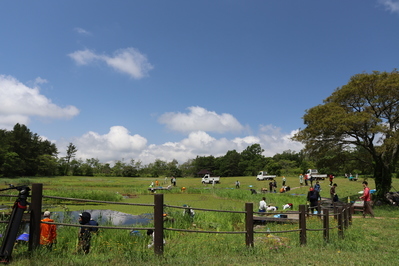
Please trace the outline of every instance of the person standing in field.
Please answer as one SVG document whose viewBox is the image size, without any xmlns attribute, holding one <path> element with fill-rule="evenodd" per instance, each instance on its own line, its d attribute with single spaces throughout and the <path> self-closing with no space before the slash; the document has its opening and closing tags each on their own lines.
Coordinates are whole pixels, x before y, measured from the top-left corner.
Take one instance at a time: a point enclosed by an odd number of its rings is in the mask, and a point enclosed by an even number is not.
<svg viewBox="0 0 399 266">
<path fill-rule="evenodd" d="M 299 176 L 299 180 L 300 186 L 303 186 L 303 177 L 304 179 L 303 174 L 300 174 Z"/>
<path fill-rule="evenodd" d="M 91 241 L 92 233 L 97 232 L 99 228 L 87 227 L 81 227 L 79 232 L 78 239 L 78 252 L 83 252 L 84 254 L 88 254 L 90 250 Z M 91 219 L 91 214 L 87 212 L 80 213 L 79 222 L 82 225 L 98 226 L 97 222 Z"/>
<path fill-rule="evenodd" d="M 286 179 L 284 175 L 282 178 L 282 187 L 284 187 L 286 183 Z"/>
<path fill-rule="evenodd" d="M 335 182 L 332 187 L 330 189 L 330 195 L 332 202 L 337 201 L 333 198 L 336 196 L 336 189 L 337 185 Z"/>
<path fill-rule="evenodd" d="M 307 200 L 309 203 L 309 208 L 312 214 L 313 213 L 314 213 L 317 208 L 318 204 L 318 202 L 320 198 L 319 192 L 313 189 L 315 188 L 311 187 L 310 188 L 307 196 Z"/>
<path fill-rule="evenodd" d="M 236 185 L 236 189 L 240 188 L 240 182 L 237 180 L 235 184 Z"/>
<path fill-rule="evenodd" d="M 269 193 L 272 193 L 273 191 L 273 183 L 271 180 L 269 183 Z"/>
<path fill-rule="evenodd" d="M 329 186 L 331 187 L 333 183 L 334 176 L 331 174 L 329 176 L 330 185 Z"/>
<path fill-rule="evenodd" d="M 363 217 L 366 218 L 366 214 L 370 214 L 373 219 L 375 217 L 372 209 L 371 202 L 371 197 L 370 190 L 368 186 L 368 182 L 367 181 L 363 181 L 362 184 L 364 189 L 363 192 L 363 196 L 362 196 L 359 198 L 364 200 L 364 202 Z"/>
<path fill-rule="evenodd" d="M 41 223 L 40 226 L 40 245 L 45 246 L 49 249 L 51 250 L 52 249 L 52 245 L 56 243 L 57 232 L 56 231 L 56 225 L 52 224 Z M 42 222 L 54 222 L 54 220 L 50 218 L 50 213 L 49 211 L 45 211 L 43 217 Z"/>
</svg>

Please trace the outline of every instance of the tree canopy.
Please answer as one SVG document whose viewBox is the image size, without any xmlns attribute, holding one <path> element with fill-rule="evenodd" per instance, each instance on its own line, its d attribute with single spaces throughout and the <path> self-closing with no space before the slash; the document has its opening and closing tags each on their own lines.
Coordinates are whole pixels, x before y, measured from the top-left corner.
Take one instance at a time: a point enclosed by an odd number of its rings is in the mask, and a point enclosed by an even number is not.
<svg viewBox="0 0 399 266">
<path fill-rule="evenodd" d="M 8 176 L 12 177 L 17 176 L 27 175 L 46 174 L 55 172 L 56 166 L 56 160 L 57 150 L 56 146 L 49 141 L 43 139 L 36 134 L 34 134 L 24 125 L 16 124 L 12 131 L 0 130 L 0 175 Z"/>
<path fill-rule="evenodd" d="M 396 69 L 391 72 L 381 72 L 363 73 L 352 76 L 347 84 L 337 89 L 319 105 L 307 110 L 303 118 L 306 126 L 295 135 L 294 139 L 303 142 L 307 152 L 322 152 L 327 153 L 333 149 L 349 150 L 359 148 L 367 152 L 370 156 L 363 156 L 362 159 L 370 159 L 363 161 L 374 169 L 374 174 L 378 198 L 382 199 L 384 194 L 391 189 L 392 174 L 398 161 L 399 152 L 398 148 L 399 140 L 399 73 Z"/>
</svg>

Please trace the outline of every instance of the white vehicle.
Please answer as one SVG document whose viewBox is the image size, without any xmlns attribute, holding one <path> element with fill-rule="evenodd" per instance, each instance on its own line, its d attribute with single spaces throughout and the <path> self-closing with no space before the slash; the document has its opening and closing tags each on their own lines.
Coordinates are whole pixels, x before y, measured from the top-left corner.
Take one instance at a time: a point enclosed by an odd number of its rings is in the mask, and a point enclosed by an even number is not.
<svg viewBox="0 0 399 266">
<path fill-rule="evenodd" d="M 216 183 L 220 183 L 220 177 L 212 177 L 208 174 L 205 174 L 203 178 L 202 179 L 202 183 L 205 184 L 212 184 L 213 182 Z"/>
<path fill-rule="evenodd" d="M 258 174 L 256 179 L 259 181 L 266 180 L 274 180 L 276 177 L 276 175 L 268 175 L 267 172 L 263 171 L 260 171 Z"/>
<path fill-rule="evenodd" d="M 312 176 L 313 180 L 314 181 L 321 180 L 325 180 L 326 177 L 327 179 L 327 174 L 319 174 L 317 169 L 308 169 L 306 173 L 306 176 L 309 180 Z"/>
</svg>

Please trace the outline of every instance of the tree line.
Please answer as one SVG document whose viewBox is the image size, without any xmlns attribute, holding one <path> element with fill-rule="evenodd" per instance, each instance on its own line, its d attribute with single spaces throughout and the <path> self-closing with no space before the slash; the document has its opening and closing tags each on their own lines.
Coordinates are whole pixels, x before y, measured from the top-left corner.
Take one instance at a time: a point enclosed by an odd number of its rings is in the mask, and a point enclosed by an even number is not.
<svg viewBox="0 0 399 266">
<path fill-rule="evenodd" d="M 318 153 L 316 158 L 303 151 L 297 152 L 288 150 L 270 157 L 262 155 L 264 151 L 259 143 L 251 145 L 241 152 L 234 150 L 227 151 L 225 155 L 217 157 L 211 155 L 207 156 L 198 156 L 180 164 L 177 160 L 166 161 L 158 159 L 151 163 L 145 165 L 139 160 L 130 159 L 128 162 L 123 159 L 115 161 L 113 164 L 101 162 L 96 158 L 84 159 L 76 157 L 78 148 L 71 142 L 66 148 L 66 156 L 58 157 L 59 152 L 56 145 L 32 132 L 24 125 L 16 124 L 12 130 L 0 130 L 0 177 L 34 176 L 57 176 L 62 175 L 85 176 L 153 177 L 170 176 L 181 177 L 198 176 L 201 171 L 205 170 L 210 172 L 214 175 L 226 177 L 235 176 L 255 176 L 257 172 L 262 170 L 274 175 L 294 175 L 303 173 L 309 168 L 318 168 L 320 172 L 340 174 L 349 173 L 367 174 L 372 172 L 372 168 L 364 168 L 362 162 L 349 159 L 356 153 L 362 156 L 362 150 L 342 151 L 337 150 L 323 155 Z"/>
<path fill-rule="evenodd" d="M 177 161 L 166 162 L 161 160 L 145 165 L 138 161 L 131 160 L 130 162 L 118 161 L 113 165 L 101 163 L 96 159 L 74 159 L 77 149 L 71 142 L 67 148 L 67 157 L 57 158 L 58 151 L 55 145 L 33 133 L 24 125 L 16 124 L 12 131 L 0 130 L 0 176 L 65 175 L 102 175 L 125 176 L 195 176 L 200 170 L 208 170 L 215 175 L 226 176 L 248 176 L 255 175 L 257 171 L 264 170 L 277 175 L 302 173 L 309 168 L 318 168 L 319 172 L 338 175 L 346 173 L 371 175 L 375 180 L 378 198 L 383 199 L 384 195 L 391 190 L 392 178 L 396 175 L 399 159 L 399 72 L 395 69 L 391 72 L 381 72 L 363 73 L 352 76 L 347 84 L 337 89 L 320 104 L 305 111 L 304 120 L 305 128 L 300 130 L 292 139 L 304 143 L 306 148 L 299 152 L 288 151 L 269 157 L 261 155 L 264 151 L 259 144 L 253 144 L 241 152 L 233 150 L 220 157 L 208 156 L 198 156 L 179 165 Z"/>
</svg>

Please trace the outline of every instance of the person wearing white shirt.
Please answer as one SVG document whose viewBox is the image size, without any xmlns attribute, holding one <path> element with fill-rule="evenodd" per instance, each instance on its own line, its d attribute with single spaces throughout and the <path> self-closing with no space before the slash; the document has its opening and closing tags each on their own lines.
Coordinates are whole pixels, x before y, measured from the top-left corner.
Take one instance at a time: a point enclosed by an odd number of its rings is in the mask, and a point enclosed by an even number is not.
<svg viewBox="0 0 399 266">
<path fill-rule="evenodd" d="M 266 212 L 267 205 L 266 203 L 266 199 L 264 196 L 261 201 L 259 203 L 259 212 Z"/>
</svg>

